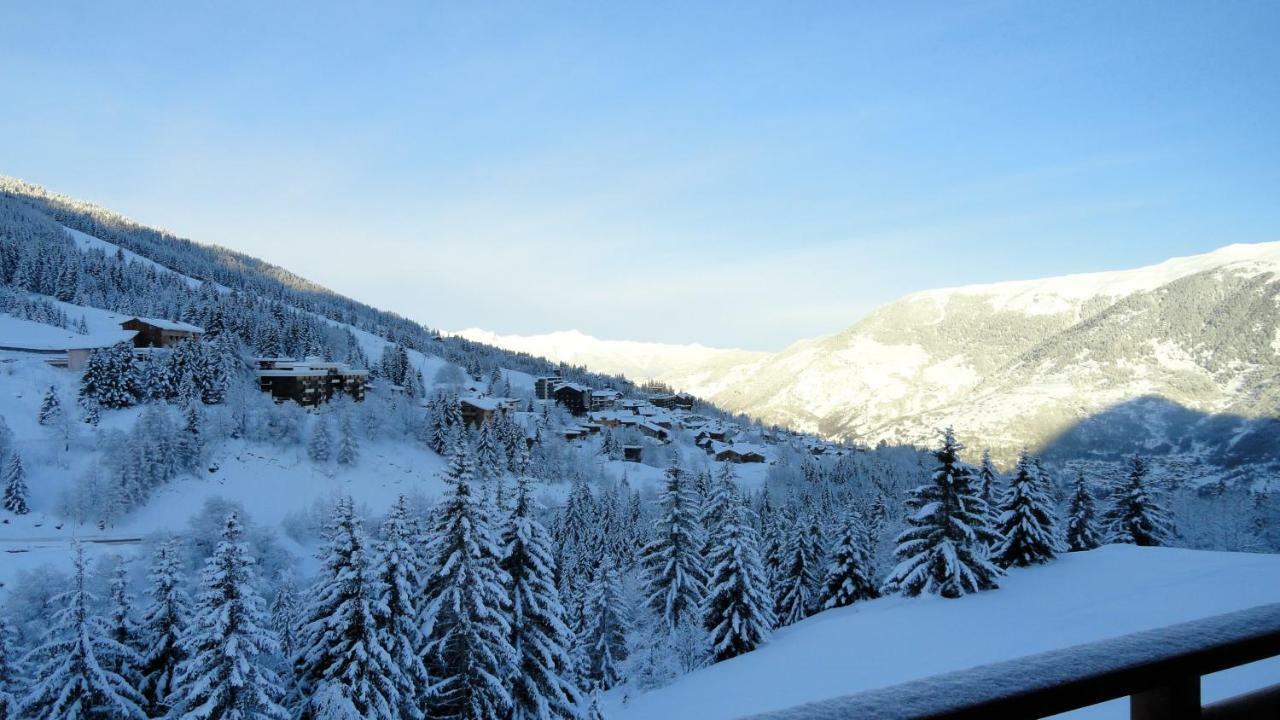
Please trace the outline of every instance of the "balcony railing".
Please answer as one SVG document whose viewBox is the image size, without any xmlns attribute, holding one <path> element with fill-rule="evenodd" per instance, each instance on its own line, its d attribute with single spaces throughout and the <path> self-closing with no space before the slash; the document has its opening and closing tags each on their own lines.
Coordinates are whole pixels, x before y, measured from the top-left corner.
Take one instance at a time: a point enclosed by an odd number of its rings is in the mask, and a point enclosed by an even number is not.
<svg viewBox="0 0 1280 720">
<path fill-rule="evenodd" d="M 1280 607 L 1278 603 L 969 669 L 755 716 L 751 720 L 1028 720 L 1041 718 L 1128 696 L 1132 720 L 1235 720 L 1280 718 L 1280 684 L 1203 707 L 1201 699 L 1202 676 L 1280 655 Z"/>
</svg>

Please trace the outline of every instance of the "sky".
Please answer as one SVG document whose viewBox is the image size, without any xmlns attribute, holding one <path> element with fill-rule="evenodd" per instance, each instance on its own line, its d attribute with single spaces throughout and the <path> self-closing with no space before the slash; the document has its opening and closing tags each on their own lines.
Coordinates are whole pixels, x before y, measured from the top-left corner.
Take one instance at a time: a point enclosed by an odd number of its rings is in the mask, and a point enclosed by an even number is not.
<svg viewBox="0 0 1280 720">
<path fill-rule="evenodd" d="M 474 327 L 524 335 L 572 328 L 600 337 L 770 350 L 846 327 L 878 305 L 919 289 L 1140 266 L 1233 243 L 1280 240 L 1280 3 L 1272 2 L 861 2 L 430 3 L 0 2 L 0 172 L 103 205 L 139 221 L 266 259 L 350 296 L 448 331 Z"/>
</svg>

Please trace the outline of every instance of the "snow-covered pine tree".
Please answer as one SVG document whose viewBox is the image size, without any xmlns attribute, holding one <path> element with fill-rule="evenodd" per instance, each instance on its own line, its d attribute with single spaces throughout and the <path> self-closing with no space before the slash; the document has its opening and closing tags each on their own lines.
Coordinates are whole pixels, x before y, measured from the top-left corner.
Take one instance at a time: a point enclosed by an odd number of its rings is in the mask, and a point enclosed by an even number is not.
<svg viewBox="0 0 1280 720">
<path fill-rule="evenodd" d="M 573 666 L 571 654 L 572 636 L 564 621 L 565 613 L 555 581 L 555 566 L 549 534 L 535 517 L 527 477 L 518 480 L 514 509 L 502 536 L 503 566 L 508 582 L 508 594 L 511 599 L 511 644 L 516 656 L 516 667 L 511 679 L 512 720 L 574 720 L 583 697 L 572 679 Z"/>
<path fill-rule="evenodd" d="M 175 679 L 169 717 L 184 720 L 216 720 L 221 718 L 247 720 L 285 720 L 290 716 L 279 704 L 280 683 L 275 673 L 266 665 L 267 657 L 278 650 L 275 634 L 268 627 L 262 600 L 255 589 L 254 559 L 250 557 L 238 516 L 234 512 L 227 517 L 219 542 L 201 572 L 201 590 L 181 647 L 187 658 L 180 666 Z"/>
<path fill-rule="evenodd" d="M 1023 449 L 1002 501 L 996 530 L 1003 539 L 992 548 L 992 561 L 1003 568 L 1027 566 L 1044 563 L 1054 558 L 1062 550 L 1055 526 L 1055 515 L 1051 500 L 1044 492 L 1042 479 L 1027 452 Z"/>
<path fill-rule="evenodd" d="M 715 660 L 721 661 L 753 650 L 769 638 L 774 625 L 773 598 L 759 553 L 758 537 L 747 507 L 740 498 L 731 465 L 726 464 L 712 485 L 708 516 L 711 520 L 708 560 L 710 571 L 706 609 L 705 626 L 710 633 Z"/>
<path fill-rule="evenodd" d="M 29 491 L 25 479 L 25 470 L 20 456 L 16 450 L 8 452 L 8 459 L 5 465 L 3 479 L 4 488 L 3 499 L 4 508 L 17 515 L 24 515 L 30 512 L 28 501 Z"/>
<path fill-rule="evenodd" d="M 341 414 L 339 434 L 339 443 L 336 455 L 336 459 L 339 464 L 346 466 L 353 466 L 359 459 L 359 445 L 349 411 L 345 411 Z"/>
<path fill-rule="evenodd" d="M 43 398 L 38 417 L 38 424 L 45 426 L 50 426 L 55 425 L 62 420 L 64 412 L 55 386 L 50 385 Z"/>
<path fill-rule="evenodd" d="M 282 573 L 276 592 L 270 606 L 270 624 L 278 639 L 279 655 L 289 663 L 297 651 L 297 640 L 296 635 L 300 614 L 296 584 L 291 573 Z"/>
<path fill-rule="evenodd" d="M 655 538 L 641 551 L 640 562 L 645 571 L 645 593 L 648 604 L 669 630 L 673 630 L 683 622 L 701 623 L 701 609 L 706 593 L 706 573 L 702 553 L 705 542 L 698 520 L 700 502 L 695 490 L 693 480 L 674 462 L 666 471 L 665 486 L 659 497 L 663 512 L 655 527 Z"/>
<path fill-rule="evenodd" d="M 586 657 L 583 671 L 588 681 L 598 689 L 607 690 L 618 684 L 623 679 L 623 665 L 628 655 L 627 635 L 632 629 L 620 574 L 611 556 L 604 556 L 588 588 L 584 604 L 582 630 L 578 639 Z"/>
<path fill-rule="evenodd" d="M 382 593 L 372 569 L 366 538 L 350 497 L 339 499 L 327 530 L 327 540 L 317 555 L 323 564 L 311 588 L 311 598 L 304 608 L 298 635 L 298 650 L 293 661 L 300 695 L 307 697 L 324 682 L 340 686 L 363 718 L 393 718 L 401 706 L 401 689 L 408 684 L 382 642 L 374 614 Z"/>
<path fill-rule="evenodd" d="M 395 678 L 399 685 L 400 702 L 396 716 L 405 720 L 415 720 L 422 717 L 421 707 L 432 692 L 432 685 L 421 656 L 425 640 L 422 633 L 420 600 L 423 592 L 423 581 L 418 569 L 424 564 L 415 542 L 417 531 L 406 497 L 401 495 L 390 510 L 382 526 L 382 539 L 377 543 L 376 552 L 380 594 L 375 611 L 375 620 L 381 644 L 398 669 Z"/>
<path fill-rule="evenodd" d="M 988 538 L 983 531 L 988 510 L 972 486 L 968 469 L 960 462 L 959 453 L 964 447 L 955 439 L 953 428 L 947 428 L 943 433 L 943 444 L 935 453 L 939 465 L 934 471 L 931 482 L 912 490 L 905 502 L 908 528 L 898 536 L 895 555 L 900 562 L 891 572 L 886 584 L 886 590 L 910 596 L 928 593 L 954 599 L 969 593 L 997 587 L 996 578 L 1002 573 L 987 557 Z"/>
<path fill-rule="evenodd" d="M 427 668 L 433 679 L 447 684 L 427 702 L 429 717 L 482 720 L 506 715 L 513 705 L 507 683 L 517 661 L 509 640 L 511 632 L 505 574 L 496 562 L 500 551 L 484 506 L 473 486 L 475 475 L 467 443 L 459 442 L 450 460 L 446 478 L 447 492 L 435 511 L 432 545 L 433 564 L 437 569 L 426 581 L 428 604 L 425 615 L 429 629 L 426 647 Z"/>
<path fill-rule="evenodd" d="M 25 683 L 25 679 L 21 677 L 21 671 L 17 654 L 17 633 L 5 614 L 4 609 L 0 607 L 0 718 L 7 720 L 17 717 L 17 698 Z"/>
<path fill-rule="evenodd" d="M 80 395 L 82 401 L 95 403 L 99 406 L 110 408 L 121 408 L 131 406 L 140 394 L 135 375 L 132 346 L 127 343 L 120 343 L 111 347 L 92 351 L 81 382 Z"/>
<path fill-rule="evenodd" d="M 75 547 L 74 571 L 71 588 L 54 599 L 61 609 L 54 614 L 43 642 L 28 655 L 25 662 L 33 668 L 30 687 L 18 704 L 17 716 L 53 720 L 77 720 L 81 718 L 117 718 L 131 720 L 145 720 L 147 716 L 141 706 L 146 702 L 140 692 L 111 668 L 122 660 L 136 662 L 138 658 L 133 650 L 113 640 L 107 622 L 89 612 L 94 599 L 86 588 L 86 565 L 83 548 Z"/>
<path fill-rule="evenodd" d="M 199 466 L 204 453 L 204 442 L 203 419 L 199 406 L 193 401 L 183 409 L 183 428 L 178 434 L 176 445 L 177 463 L 183 469 L 189 471 L 195 471 Z"/>
<path fill-rule="evenodd" d="M 328 414 L 322 411 L 315 419 L 308 445 L 308 455 L 313 463 L 322 464 L 328 463 L 332 455 L 332 436 L 329 429 Z"/>
<path fill-rule="evenodd" d="M 829 556 L 820 603 L 823 610 L 847 606 L 861 600 L 872 599 L 878 596 L 877 586 L 869 572 L 870 563 L 865 545 L 868 535 L 857 513 L 850 510 L 841 524 Z"/>
<path fill-rule="evenodd" d="M 984 449 L 982 456 L 977 478 L 977 488 L 979 497 L 988 509 L 987 525 L 994 531 L 998 523 L 999 512 L 997 499 L 1001 492 L 999 476 L 996 472 L 988 449 Z"/>
<path fill-rule="evenodd" d="M 128 590 L 128 569 L 123 559 L 117 556 L 110 584 L 109 612 L 107 622 L 111 639 L 132 652 L 116 657 L 109 667 L 111 671 L 123 678 L 130 686 L 140 690 L 142 683 L 141 666 L 145 647 L 141 632 L 134 616 L 132 599 Z"/>
<path fill-rule="evenodd" d="M 174 676 L 185 655 L 181 648 L 181 639 L 186 630 L 190 608 L 189 601 L 182 587 L 180 550 L 176 541 L 168 539 L 157 546 L 148 577 L 150 584 L 150 601 L 145 610 L 140 631 L 144 646 L 140 670 L 142 679 L 139 688 L 146 700 L 146 708 L 151 717 L 163 717 L 168 710 L 167 699 L 172 691 Z"/>
<path fill-rule="evenodd" d="M 1131 460 L 1129 476 L 1112 490 L 1110 504 L 1102 516 L 1102 522 L 1108 542 L 1130 544 L 1142 546 L 1161 546 L 1166 544 L 1173 534 L 1173 525 L 1167 510 L 1163 506 L 1147 480 L 1148 470 L 1146 462 L 1136 454 Z"/>
<path fill-rule="evenodd" d="M 1079 470 L 1075 479 L 1066 526 L 1066 541 L 1070 551 L 1085 551 L 1095 549 L 1101 545 L 1101 540 L 1095 527 L 1095 519 L 1096 511 L 1094 498 L 1088 487 L 1083 470 Z"/>
<path fill-rule="evenodd" d="M 506 459 L 500 448 L 495 431 L 495 422 L 490 421 L 481 423 L 477 431 L 475 444 L 476 456 L 476 478 L 485 483 L 495 483 L 506 471 Z"/>
<path fill-rule="evenodd" d="M 778 626 L 790 625 L 809 616 L 820 609 L 820 594 L 824 573 L 824 544 L 820 519 L 814 511 L 797 518 L 789 531 L 780 569 L 779 584 L 775 613 Z"/>
</svg>

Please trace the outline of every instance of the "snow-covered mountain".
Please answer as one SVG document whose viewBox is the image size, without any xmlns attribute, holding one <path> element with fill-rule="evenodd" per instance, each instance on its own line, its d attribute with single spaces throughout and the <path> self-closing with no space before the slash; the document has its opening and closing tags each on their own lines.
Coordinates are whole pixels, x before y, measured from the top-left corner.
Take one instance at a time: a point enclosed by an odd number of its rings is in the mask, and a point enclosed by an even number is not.
<svg viewBox="0 0 1280 720">
<path fill-rule="evenodd" d="M 483 329 L 469 328 L 455 334 L 471 341 L 546 358 L 552 361 L 587 367 L 597 372 L 621 375 L 638 382 L 653 379 L 707 396 L 729 388 L 739 377 L 737 371 L 769 358 L 769 353 L 734 349 L 711 348 L 699 344 L 679 345 L 648 342 L 605 340 L 593 337 L 576 330 L 562 331 L 539 335 L 500 335 Z"/>
<path fill-rule="evenodd" d="M 1272 424 L 1280 409 L 1280 246 L 1280 242 L 1227 247 L 1138 269 L 924 291 L 885 305 L 842 332 L 798 342 L 774 355 L 640 343 L 604 342 L 570 332 L 520 339 L 470 332 L 492 344 L 617 372 L 634 360 L 645 374 L 707 398 L 723 407 L 802 430 L 866 441 L 930 443 L 936 428 L 953 423 L 962 439 L 1007 456 L 1025 445 L 1065 457 L 1087 452 L 1105 457 L 1132 451 L 1197 453 L 1225 466 L 1245 461 L 1280 459 Z"/>
</svg>

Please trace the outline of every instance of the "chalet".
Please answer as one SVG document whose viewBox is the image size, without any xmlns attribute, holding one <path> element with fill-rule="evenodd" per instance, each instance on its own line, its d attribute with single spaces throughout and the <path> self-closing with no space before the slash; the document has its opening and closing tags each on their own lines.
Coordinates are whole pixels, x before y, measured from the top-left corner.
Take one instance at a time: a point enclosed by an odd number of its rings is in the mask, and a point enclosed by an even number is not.
<svg viewBox="0 0 1280 720">
<path fill-rule="evenodd" d="M 575 427 L 567 427 L 562 430 L 563 437 L 568 441 L 580 440 L 588 435 L 588 431 L 586 428 L 574 426 Z"/>
<path fill-rule="evenodd" d="M 556 386 L 552 393 L 552 397 L 556 402 L 565 406 L 575 416 L 585 415 L 590 408 L 591 399 L 591 388 L 575 383 L 564 383 Z"/>
<path fill-rule="evenodd" d="M 619 391 L 613 390 L 592 390 L 591 395 L 591 410 L 596 411 L 610 409 L 621 399 L 622 395 Z"/>
<path fill-rule="evenodd" d="M 668 442 L 670 438 L 670 434 L 667 428 L 664 428 L 659 425 L 649 422 L 641 422 L 638 426 L 641 433 L 648 437 L 656 439 L 663 443 Z"/>
<path fill-rule="evenodd" d="M 691 395 L 687 393 L 678 393 L 674 394 L 656 396 L 650 399 L 651 404 L 655 406 L 667 409 L 680 409 L 691 411 L 695 402 L 695 398 Z"/>
<path fill-rule="evenodd" d="M 641 462 L 642 445 L 625 445 L 622 447 L 623 453 L 623 460 L 629 462 Z"/>
<path fill-rule="evenodd" d="M 204 329 L 194 325 L 162 319 L 134 317 L 119 324 L 123 330 L 131 330 L 136 332 L 133 340 L 135 347 L 170 347 L 183 340 L 200 341 L 204 334 Z"/>
<path fill-rule="evenodd" d="M 466 397 L 459 399 L 459 410 L 465 424 L 477 427 L 492 420 L 498 413 L 513 413 L 519 408 L 519 400 L 508 398 L 476 397 Z"/>
<path fill-rule="evenodd" d="M 765 449 L 758 446 L 744 443 L 737 443 L 718 450 L 714 456 L 717 461 L 735 463 L 762 463 L 766 461 Z"/>
<path fill-rule="evenodd" d="M 257 358 L 258 369 L 257 373 L 261 390 L 268 393 L 278 402 L 292 400 L 303 406 L 315 406 L 331 400 L 335 394 L 344 394 L 356 401 L 362 401 L 369 374 L 341 363 L 324 362 L 314 359 L 300 361 L 281 358 Z"/>
</svg>

